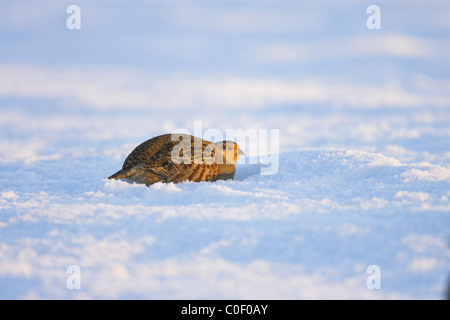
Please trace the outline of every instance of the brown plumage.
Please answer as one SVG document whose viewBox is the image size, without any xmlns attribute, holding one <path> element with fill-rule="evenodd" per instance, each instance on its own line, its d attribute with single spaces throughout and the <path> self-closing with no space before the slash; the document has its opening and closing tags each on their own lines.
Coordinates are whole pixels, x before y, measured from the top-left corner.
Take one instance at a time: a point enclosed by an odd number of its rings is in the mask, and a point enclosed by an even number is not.
<svg viewBox="0 0 450 320">
<path fill-rule="evenodd" d="M 235 174 L 235 163 L 238 159 L 240 155 L 244 154 L 236 143 L 232 141 L 225 141 L 213 143 L 190 135 L 173 133 L 161 135 L 148 140 L 136 147 L 128 156 L 125 160 L 121 170 L 120 170 L 107 179 L 124 179 L 148 185 L 158 182 L 172 182 L 176 183 L 188 180 L 196 182 L 205 181 L 213 181 L 223 179 L 233 179 Z"/>
</svg>

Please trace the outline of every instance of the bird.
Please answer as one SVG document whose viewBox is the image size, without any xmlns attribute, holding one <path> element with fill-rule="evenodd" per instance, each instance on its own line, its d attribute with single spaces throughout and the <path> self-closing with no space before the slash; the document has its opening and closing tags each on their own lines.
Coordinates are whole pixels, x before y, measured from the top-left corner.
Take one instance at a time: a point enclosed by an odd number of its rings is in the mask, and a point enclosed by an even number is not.
<svg viewBox="0 0 450 320">
<path fill-rule="evenodd" d="M 178 133 L 161 134 L 138 145 L 126 158 L 121 169 L 107 179 L 123 179 L 149 186 L 157 182 L 170 183 L 170 182 L 177 183 L 185 181 L 191 181 L 195 182 L 234 179 L 235 173 L 235 163 L 241 155 L 246 155 L 234 141 L 228 140 L 217 142 L 208 141 L 188 134 Z"/>
</svg>

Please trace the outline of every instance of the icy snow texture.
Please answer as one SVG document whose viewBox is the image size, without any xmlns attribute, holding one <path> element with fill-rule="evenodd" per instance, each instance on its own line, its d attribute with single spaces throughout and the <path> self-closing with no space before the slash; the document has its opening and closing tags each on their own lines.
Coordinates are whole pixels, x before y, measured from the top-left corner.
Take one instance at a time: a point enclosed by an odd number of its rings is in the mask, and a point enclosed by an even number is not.
<svg viewBox="0 0 450 320">
<path fill-rule="evenodd" d="M 273 177 L 256 174 L 253 165 L 239 164 L 237 180 L 212 183 L 157 184 L 149 187 L 118 181 L 101 180 L 119 164 L 109 156 L 85 157 L 38 161 L 12 172 L 28 178 L 26 187 L 19 183 L 7 183 L 10 189 L 3 191 L 0 198 L 2 243 L 0 272 L 3 284 L 2 297 L 39 298 L 276 298 L 440 298 L 446 278 L 449 254 L 446 241 L 448 234 L 448 180 L 404 182 L 403 175 L 414 170 L 415 164 L 402 164 L 382 155 L 353 150 L 310 149 L 281 153 L 280 158 L 280 172 Z M 373 291 L 366 288 L 366 267 L 378 264 L 382 271 L 382 290 Z M 66 289 L 66 267 L 74 264 L 81 268 L 82 289 L 75 292 Z M 77 172 L 74 178 L 69 172 Z"/>
<path fill-rule="evenodd" d="M 401 1 L 380 2 L 383 29 L 374 32 L 365 28 L 366 8 L 356 1 L 325 2 L 273 1 L 212 2 L 196 1 L 163 1 L 141 2 L 77 1 L 82 10 L 82 31 L 65 29 L 66 6 L 56 2 L 5 2 L 0 5 L 0 235 L 0 298 L 87 299 L 96 298 L 229 299 L 440 299 L 445 297 L 450 271 L 450 204 L 450 69 L 448 1 L 408 5 Z M 263 164 L 254 164 L 255 152 L 239 161 L 235 180 L 208 183 L 155 184 L 149 187 L 104 179 L 119 169 L 128 153 L 145 139 L 183 127 L 192 131 L 194 120 L 202 121 L 203 129 L 280 129 L 279 169 L 276 175 L 259 175 Z M 69 290 L 67 268 L 73 264 L 80 268 L 81 289 Z M 381 289 L 369 289 L 367 267 L 380 266 Z"/>
</svg>

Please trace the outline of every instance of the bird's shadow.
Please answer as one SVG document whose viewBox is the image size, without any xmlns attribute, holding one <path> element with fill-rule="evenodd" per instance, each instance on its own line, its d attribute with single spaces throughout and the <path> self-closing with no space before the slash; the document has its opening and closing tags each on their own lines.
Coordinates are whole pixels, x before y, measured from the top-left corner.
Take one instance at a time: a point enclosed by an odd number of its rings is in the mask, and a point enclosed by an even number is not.
<svg viewBox="0 0 450 320">
<path fill-rule="evenodd" d="M 250 177 L 260 175 L 261 169 L 264 166 L 260 164 L 236 164 L 236 170 L 234 180 L 242 181 L 247 179 Z"/>
</svg>

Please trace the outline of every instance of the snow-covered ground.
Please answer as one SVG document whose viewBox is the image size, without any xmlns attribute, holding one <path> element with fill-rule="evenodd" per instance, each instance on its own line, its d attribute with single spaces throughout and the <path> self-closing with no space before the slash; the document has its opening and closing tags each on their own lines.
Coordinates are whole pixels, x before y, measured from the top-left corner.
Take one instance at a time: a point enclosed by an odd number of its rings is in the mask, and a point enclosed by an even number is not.
<svg viewBox="0 0 450 320">
<path fill-rule="evenodd" d="M 368 5 L 353 1 L 303 3 L 299 1 L 158 1 L 141 1 L 7 2 L 0 4 L 0 218 L 0 299 L 129 299 L 444 299 L 450 277 L 450 22 L 450 4 L 446 1 L 423 2 L 381 1 L 381 30 L 368 30 L 366 24 Z M 148 138 L 179 129 L 194 132 L 200 123 L 204 131 L 279 132 L 279 145 L 270 158 L 263 158 L 247 143 L 248 156 L 239 160 L 235 180 L 207 183 L 156 184 L 149 187 L 104 179 L 119 169 L 128 153 Z M 66 29 L 67 7 L 75 3 L 81 7 L 81 30 Z M 275 175 L 261 175 L 261 170 L 277 161 Z M 255 164 L 256 160 L 269 160 L 271 164 Z"/>
</svg>

